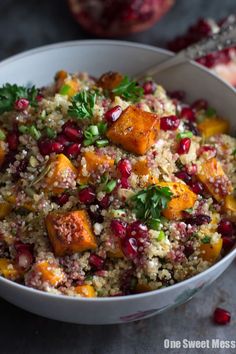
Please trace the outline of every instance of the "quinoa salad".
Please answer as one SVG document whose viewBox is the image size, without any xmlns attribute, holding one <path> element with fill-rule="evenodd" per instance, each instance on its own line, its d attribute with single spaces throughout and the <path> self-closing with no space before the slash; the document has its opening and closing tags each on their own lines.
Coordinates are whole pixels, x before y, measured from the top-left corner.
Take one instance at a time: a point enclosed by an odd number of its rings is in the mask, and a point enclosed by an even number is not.
<svg viewBox="0 0 236 354">
<path fill-rule="evenodd" d="M 7 83 L 0 88 L 0 275 L 25 286 L 51 293 L 82 297 L 102 297 L 134 294 L 167 287 L 204 271 L 230 251 L 235 243 L 236 200 L 235 196 L 236 174 L 236 139 L 229 135 L 230 128 L 226 117 L 222 117 L 202 98 L 189 105 L 184 102 L 184 91 L 169 92 L 149 78 L 139 83 L 120 73 L 108 72 L 97 79 L 85 73 L 70 74 L 63 70 L 58 72 L 52 85 L 41 88 L 19 86 Z"/>
</svg>

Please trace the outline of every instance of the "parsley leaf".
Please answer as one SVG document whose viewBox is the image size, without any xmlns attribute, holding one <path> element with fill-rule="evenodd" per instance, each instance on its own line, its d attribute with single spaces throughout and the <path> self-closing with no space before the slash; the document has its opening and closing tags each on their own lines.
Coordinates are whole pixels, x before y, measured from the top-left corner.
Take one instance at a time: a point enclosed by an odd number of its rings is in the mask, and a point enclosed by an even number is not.
<svg viewBox="0 0 236 354">
<path fill-rule="evenodd" d="M 212 239 L 208 236 L 205 236 L 202 240 L 201 238 L 201 242 L 204 244 L 209 244 L 211 240 Z"/>
<path fill-rule="evenodd" d="M 168 203 L 171 199 L 172 193 L 168 187 L 161 187 L 154 185 L 140 191 L 130 199 L 133 204 L 133 210 L 137 218 L 142 220 L 147 221 L 154 219 L 160 219 L 161 215 L 161 211 L 166 208 Z"/>
<path fill-rule="evenodd" d="M 95 92 L 91 92 L 84 90 L 73 96 L 72 102 L 69 108 L 68 113 L 71 117 L 74 117 L 78 119 L 91 119 L 93 115 L 94 111 L 94 108 L 96 100 L 97 95 Z"/>
<path fill-rule="evenodd" d="M 29 88 L 28 88 L 14 84 L 13 85 L 8 83 L 1 87 L 0 88 L 0 114 L 4 113 L 5 112 L 10 111 L 14 108 L 14 104 L 17 99 L 23 98 L 28 99 L 31 105 L 31 106 L 35 107 L 37 106 L 37 102 L 36 97 L 38 93 L 38 90 L 33 86 Z"/>
<path fill-rule="evenodd" d="M 138 100 L 143 96 L 144 92 L 143 88 L 138 85 L 136 81 L 131 81 L 128 76 L 124 76 L 124 77 L 120 84 L 111 91 L 114 93 L 114 94 L 119 96 L 126 100 L 134 102 L 140 101 Z"/>
</svg>

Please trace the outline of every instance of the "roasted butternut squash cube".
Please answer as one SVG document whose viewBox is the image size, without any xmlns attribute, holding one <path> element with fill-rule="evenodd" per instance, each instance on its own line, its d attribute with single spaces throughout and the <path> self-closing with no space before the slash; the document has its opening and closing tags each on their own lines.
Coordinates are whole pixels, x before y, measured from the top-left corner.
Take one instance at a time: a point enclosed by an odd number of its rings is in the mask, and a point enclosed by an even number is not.
<svg viewBox="0 0 236 354">
<path fill-rule="evenodd" d="M 173 194 L 173 197 L 169 202 L 166 209 L 163 210 L 163 215 L 168 219 L 172 220 L 181 219 L 183 216 L 183 211 L 189 208 L 193 207 L 197 199 L 197 195 L 193 192 L 192 192 L 188 186 L 182 183 L 172 182 L 160 182 L 156 185 L 159 185 L 161 187 L 169 187 L 169 188 Z"/>
<path fill-rule="evenodd" d="M 208 118 L 206 119 L 202 122 L 198 124 L 198 128 L 202 135 L 207 138 L 211 136 L 221 134 L 225 134 L 229 132 L 229 128 L 230 128 L 229 122 L 223 119 L 217 117 L 215 118 Z"/>
<path fill-rule="evenodd" d="M 55 86 L 56 92 L 58 92 L 64 83 L 67 77 L 68 77 L 68 73 L 65 71 L 63 70 L 61 70 L 57 72 L 55 76 Z"/>
<path fill-rule="evenodd" d="M 77 170 L 68 158 L 63 154 L 59 154 L 49 161 L 49 164 L 50 168 L 45 178 L 46 189 L 51 191 L 56 194 L 62 193 L 65 189 L 71 188 L 74 181 L 76 180 L 77 176 Z"/>
<path fill-rule="evenodd" d="M 97 247 L 96 239 L 93 232 L 89 217 L 86 211 L 82 210 L 76 210 L 78 211 L 66 212 L 52 212 L 47 215 L 46 220 L 46 226 L 48 233 L 49 238 L 56 256 L 63 256 L 67 254 L 72 254 L 83 251 L 93 249 Z"/>
<path fill-rule="evenodd" d="M 60 87 L 59 93 L 62 95 L 66 95 L 70 97 L 74 96 L 79 90 L 79 84 L 77 80 L 75 79 L 70 79 L 66 80 L 65 80 L 64 84 Z"/>
<path fill-rule="evenodd" d="M 6 202 L 0 202 L 0 220 L 4 219 L 9 213 L 10 215 L 10 213 L 12 209 L 12 207 L 10 203 Z"/>
<path fill-rule="evenodd" d="M 227 195 L 231 194 L 232 190 L 233 190 L 232 185 L 230 181 L 224 172 L 222 167 L 220 163 L 217 159 L 213 158 L 210 159 L 202 163 L 199 171 L 197 176 L 213 197 L 219 202 L 223 201 Z"/>
<path fill-rule="evenodd" d="M 133 166 L 132 171 L 139 176 L 142 176 L 149 175 L 150 171 L 149 167 L 148 166 L 147 160 L 145 159 L 143 160 L 138 160 Z"/>
<path fill-rule="evenodd" d="M 61 269 L 60 267 L 55 264 L 52 263 L 52 264 L 45 260 L 46 261 L 41 261 L 35 264 L 35 271 L 40 274 L 41 280 L 48 283 L 52 286 L 54 287 L 59 285 L 64 279 L 64 274 Z"/>
<path fill-rule="evenodd" d="M 151 285 L 146 284 L 138 283 L 135 289 L 136 294 L 137 293 L 141 293 L 148 292 L 152 290 L 154 290 L 149 286 Z"/>
<path fill-rule="evenodd" d="M 83 297 L 92 298 L 92 297 L 96 297 L 96 293 L 94 287 L 92 285 L 88 285 L 84 284 L 86 285 L 79 285 L 76 287 L 75 288 L 75 292 Z"/>
<path fill-rule="evenodd" d="M 120 73 L 116 72 L 106 72 L 108 73 L 104 73 L 99 79 L 97 85 L 103 88 L 104 89 L 108 90 L 112 90 L 120 84 L 123 78 L 123 77 Z"/>
<path fill-rule="evenodd" d="M 149 112 L 146 112 L 134 106 L 129 106 L 121 115 L 117 121 L 113 123 L 111 127 L 108 129 L 107 134 L 108 139 L 114 143 L 122 146 L 126 150 L 135 154 L 140 155 L 144 155 L 151 147 L 155 143 L 157 139 L 160 128 L 160 120 L 157 115 Z"/>
<path fill-rule="evenodd" d="M 20 279 L 23 273 L 17 267 L 12 261 L 6 258 L 0 258 L 0 275 L 1 275 L 6 278 L 11 280 L 15 280 Z"/>
<path fill-rule="evenodd" d="M 225 202 L 225 207 L 226 211 L 230 211 L 234 213 L 236 213 L 236 198 L 232 195 L 228 195 L 227 197 L 226 195 Z"/>
<path fill-rule="evenodd" d="M 100 155 L 97 153 L 93 151 L 88 151 L 83 153 L 80 166 L 78 170 L 78 179 L 81 184 L 84 184 L 89 182 L 92 178 L 91 174 L 96 174 L 100 169 L 104 168 L 111 169 L 114 165 L 114 160 L 108 156 L 104 155 Z"/>
<path fill-rule="evenodd" d="M 0 167 L 1 167 L 5 159 L 6 151 L 6 146 L 4 142 L 2 141 L 0 141 Z"/>
<path fill-rule="evenodd" d="M 219 258 L 222 247 L 223 241 L 221 237 L 217 242 L 213 244 L 209 243 L 202 243 L 200 247 L 201 254 L 201 258 L 206 261 L 213 263 Z"/>
</svg>

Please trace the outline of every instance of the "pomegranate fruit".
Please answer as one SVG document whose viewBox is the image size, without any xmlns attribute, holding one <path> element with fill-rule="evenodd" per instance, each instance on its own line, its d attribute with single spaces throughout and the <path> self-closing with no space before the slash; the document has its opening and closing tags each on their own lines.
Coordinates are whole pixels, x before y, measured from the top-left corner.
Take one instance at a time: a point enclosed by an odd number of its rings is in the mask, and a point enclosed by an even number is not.
<svg viewBox="0 0 236 354">
<path fill-rule="evenodd" d="M 213 321 L 217 324 L 221 325 L 225 325 L 229 323 L 231 319 L 231 314 L 227 310 L 220 308 L 216 308 L 213 315 Z"/>
<path fill-rule="evenodd" d="M 115 0 L 117 1 L 109 0 L 68 0 L 71 11 L 74 16 L 75 20 L 79 22 L 84 29 L 96 35 L 109 37 L 126 35 L 131 33 L 138 32 L 148 29 L 158 21 L 170 8 L 173 4 L 175 0 Z"/>
</svg>

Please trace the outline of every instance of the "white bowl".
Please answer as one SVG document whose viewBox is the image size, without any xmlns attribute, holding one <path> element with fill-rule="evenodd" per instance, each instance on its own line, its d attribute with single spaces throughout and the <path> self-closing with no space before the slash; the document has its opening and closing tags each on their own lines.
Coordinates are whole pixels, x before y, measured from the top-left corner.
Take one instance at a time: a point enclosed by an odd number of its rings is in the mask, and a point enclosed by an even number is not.
<svg viewBox="0 0 236 354">
<path fill-rule="evenodd" d="M 189 300 L 192 296 L 215 280 L 230 264 L 236 256 L 236 248 L 225 257 L 207 270 L 189 279 L 169 287 L 146 293 L 121 297 L 84 299 L 49 294 L 23 286 L 0 277 L 0 295 L 10 302 L 31 312 L 50 318 L 68 322 L 88 324 L 100 324 L 119 323 L 131 321 L 152 316 Z M 32 83 L 38 86 L 46 85 L 51 82 L 56 71 L 63 69 L 73 72 L 78 71 L 87 71 L 95 76 L 107 71 L 112 70 L 134 75 L 171 55 L 169 52 L 154 47 L 132 43 L 116 41 L 82 41 L 62 43 L 44 47 L 17 55 L 0 63 L 0 85 L 7 82 L 21 84 Z M 202 67 L 194 63 L 189 63 L 170 70 L 158 76 L 157 80 L 169 90 L 184 89 L 187 93 L 187 100 L 191 101 L 202 97 L 207 99 L 211 106 L 215 107 L 220 114 L 230 120 L 234 129 L 236 125 L 235 117 L 236 107 L 236 98 L 234 89 Z"/>
</svg>

